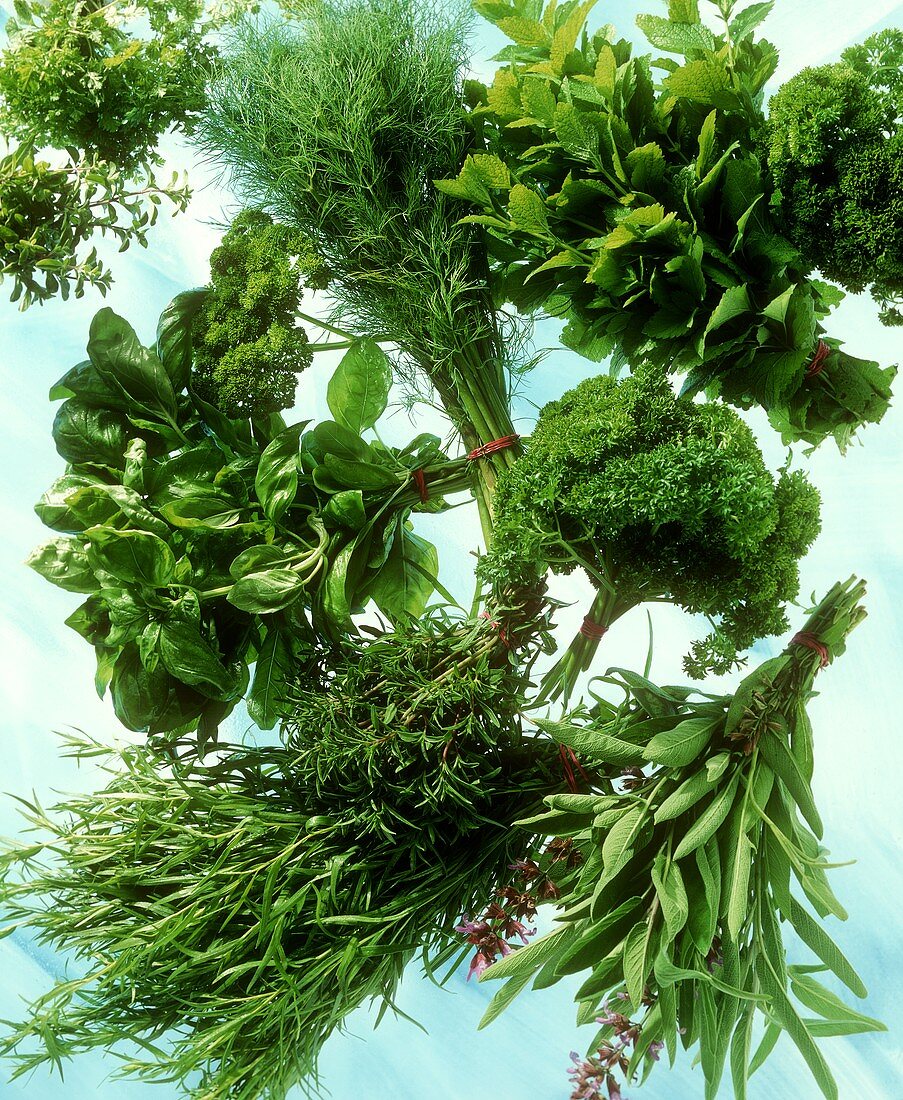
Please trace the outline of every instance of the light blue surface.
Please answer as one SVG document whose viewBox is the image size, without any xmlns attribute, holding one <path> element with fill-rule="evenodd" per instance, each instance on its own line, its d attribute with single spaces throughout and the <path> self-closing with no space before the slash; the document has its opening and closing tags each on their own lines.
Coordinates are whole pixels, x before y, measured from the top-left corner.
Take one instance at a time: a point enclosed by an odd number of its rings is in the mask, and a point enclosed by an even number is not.
<svg viewBox="0 0 903 1100">
<path fill-rule="evenodd" d="M 869 618 L 853 635 L 846 656 L 825 674 L 812 710 L 816 737 L 815 793 L 826 823 L 827 842 L 838 860 L 858 858 L 855 866 L 833 872 L 834 888 L 851 913 L 846 925 L 831 920 L 831 933 L 860 971 L 871 993 L 862 1009 L 887 1021 L 891 1033 L 822 1042 L 844 1097 L 860 1100 L 903 1099 L 903 1050 L 899 1028 L 903 986 L 899 942 L 903 877 L 900 870 L 901 812 L 898 726 L 903 704 L 900 682 L 903 533 L 900 508 L 903 411 L 898 406 L 843 459 L 826 447 L 802 463 L 824 495 L 824 530 L 802 569 L 802 591 L 819 593 L 854 572 L 869 580 Z M 20 563 L 47 533 L 32 512 L 32 505 L 62 468 L 49 436 L 54 410 L 45 398 L 49 385 L 83 355 L 90 315 L 103 303 L 96 294 L 78 302 L 55 302 L 20 315 L 7 303 L 0 305 L 0 463 L 5 475 L 0 491 L 0 632 L 3 757 L 2 789 L 53 800 L 52 791 L 90 787 L 93 771 L 58 758 L 52 729 L 75 725 L 107 738 L 118 733 L 111 709 L 93 694 L 94 655 L 63 623 L 79 599 L 52 587 Z M 362 1010 L 348 1020 L 349 1034 L 329 1041 L 321 1062 L 323 1079 L 336 1100 L 493 1100 L 566 1100 L 568 1051 L 586 1046 L 592 1031 L 574 1026 L 573 984 L 523 996 L 489 1030 L 474 1030 L 495 985 L 466 983 L 462 971 L 440 992 L 410 968 L 399 997 L 400 1007 L 427 1026 L 429 1035 L 390 1015 L 371 1035 L 371 1013 Z M 116 284 L 105 302 L 130 319 L 149 342 L 157 314 L 176 292 L 206 280 L 206 259 L 218 235 L 202 222 L 219 216 L 225 197 L 210 186 L 197 194 L 190 216 L 160 223 L 148 250 L 113 257 Z M 783 0 L 764 29 L 782 52 L 782 81 L 806 64 L 819 64 L 877 25 L 903 24 L 903 5 L 876 0 Z M 68 1065 L 65 1084 L 41 1072 L 24 1082 L 0 1083 L 0 1100 L 174 1099 L 172 1089 L 107 1080 L 117 1064 L 113 1058 L 89 1054 Z M 0 1018 L 16 1017 L 22 1004 L 47 987 L 60 962 L 20 937 L 0 941 Z M 882 329 L 868 300 L 845 301 L 831 324 L 831 334 L 847 340 L 851 353 L 891 362 L 903 360 L 901 330 Z M 469 594 L 470 557 L 478 538 L 475 518 L 461 511 L 420 524 L 441 546 L 445 583 L 463 595 Z M 794 1047 L 783 1038 L 772 1058 L 752 1081 L 751 1100 L 814 1100 L 819 1095 Z M 668 607 L 655 607 L 655 679 L 680 682 L 680 656 L 701 625 Z M 538 366 L 516 411 L 522 417 L 596 369 L 571 355 L 555 352 Z M 694 1100 L 702 1095 L 702 1074 L 683 1057 L 672 1072 L 660 1066 L 644 1088 L 624 1092 L 651 1100 Z M 635 611 L 611 631 L 602 660 L 640 668 L 646 648 L 645 615 Z M 298 419 L 322 413 L 327 363 L 312 370 L 299 391 Z M 600 16 L 637 41 L 632 18 L 655 3 L 600 4 Z M 581 618 L 587 590 L 572 582 L 559 593 L 578 602 L 563 618 L 563 638 Z M 752 417 L 770 461 L 777 466 L 784 453 L 761 417 Z M 18 829 L 12 800 L 1 800 L 0 833 Z M 412 433 L 401 409 L 389 423 L 399 439 Z M 542 326 L 536 345 L 554 345 L 556 330 Z M 477 66 L 496 46 L 480 39 Z"/>
</svg>

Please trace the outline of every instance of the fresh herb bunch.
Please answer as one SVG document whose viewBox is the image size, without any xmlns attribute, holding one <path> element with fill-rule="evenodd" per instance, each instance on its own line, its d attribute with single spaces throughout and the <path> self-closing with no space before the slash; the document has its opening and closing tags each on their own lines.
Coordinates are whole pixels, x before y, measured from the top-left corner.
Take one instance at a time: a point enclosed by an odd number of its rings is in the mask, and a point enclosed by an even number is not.
<svg viewBox="0 0 903 1100">
<path fill-rule="evenodd" d="M 205 79 L 214 51 L 204 43 L 203 0 L 147 0 L 135 7 L 120 0 L 50 0 L 44 3 L 20 0 L 16 7 L 17 18 L 6 21 L 7 47 L 0 55 L 0 131 L 21 141 L 61 149 L 75 148 L 99 160 L 115 163 L 126 178 L 140 171 L 143 165 L 156 160 L 156 144 L 168 128 L 189 129 L 203 106 Z M 130 35 L 123 27 L 140 15 L 146 18 L 153 34 L 147 38 Z"/>
<path fill-rule="evenodd" d="M 519 714 L 537 644 L 520 633 L 516 638 L 501 624 L 480 620 L 468 623 L 434 610 L 403 632 L 381 635 L 364 645 L 348 646 L 328 663 L 328 681 L 301 680 L 291 693 L 291 713 L 282 730 L 286 745 L 295 755 L 294 767 L 306 776 L 309 796 L 328 813 L 342 812 L 349 804 L 355 807 L 355 828 L 390 840 L 413 828 L 433 842 L 456 819 L 472 821 L 471 830 L 479 830 L 480 822 L 507 815 L 506 802 L 542 785 L 546 791 L 561 780 L 554 744 L 523 736 Z M 531 624 L 531 633 L 538 631 L 539 618 Z"/>
<path fill-rule="evenodd" d="M 393 836 L 359 829 L 356 800 L 320 807 L 306 770 L 297 771 L 294 751 L 223 746 L 223 759 L 206 766 L 172 761 L 170 775 L 146 746 L 128 746 L 116 752 L 82 739 L 73 740 L 76 755 L 110 754 L 111 781 L 102 792 L 71 798 L 49 814 L 28 802 L 26 818 L 48 839 L 21 843 L 0 856 L 2 904 L 13 926 L 29 928 L 38 940 L 73 954 L 79 976 L 58 984 L 31 1006 L 29 1014 L 2 1043 L 2 1051 L 19 1054 L 16 1076 L 84 1051 L 129 1046 L 120 1071 L 150 1082 L 173 1083 L 196 1100 L 281 1098 L 299 1081 L 308 1094 L 317 1094 L 316 1059 L 324 1041 L 354 1008 L 376 997 L 394 1009 L 394 994 L 405 964 L 419 952 L 428 974 L 461 950 L 454 925 L 463 910 L 473 910 L 512 859 L 530 853 L 529 841 L 509 823 L 540 804 L 531 787 L 542 781 L 542 767 L 498 780 L 498 800 L 490 807 L 492 782 L 485 772 L 481 807 L 446 806 L 445 827 L 427 831 L 392 817 Z"/>
<path fill-rule="evenodd" d="M 149 168 L 142 180 L 129 184 L 114 165 L 91 159 L 71 159 L 60 167 L 39 158 L 33 147 L 22 145 L 0 159 L 0 277 L 13 279 L 12 301 L 20 301 L 22 310 L 35 302 L 42 302 L 59 293 L 65 301 L 73 291 L 75 297 L 83 296 L 86 286 L 95 286 L 104 294 L 112 281 L 111 273 L 88 243 L 94 234 L 109 235 L 119 241 L 121 251 L 133 243 L 146 246 L 148 229 L 155 224 L 163 197 L 173 204 L 174 212 L 185 211 L 191 195 L 188 185 L 174 174 L 168 186 L 159 182 Z"/>
<path fill-rule="evenodd" d="M 257 662 L 247 701 L 252 717 L 265 729 L 275 724 L 286 675 L 315 656 L 321 639 L 356 631 L 350 616 L 371 598 L 393 623 L 420 616 L 433 589 L 438 563 L 435 548 L 410 529 L 410 511 L 442 509 L 444 493 L 464 492 L 471 483 L 466 461 L 448 462 L 436 437 L 421 434 L 402 450 L 360 438 L 385 409 L 390 381 L 388 362 L 373 342 L 352 345 L 329 384 L 329 405 L 340 422 L 286 425 L 281 417 L 229 419 L 192 389 L 192 317 L 204 302 L 204 290 L 177 297 L 160 318 L 155 347 L 144 348 L 129 324 L 106 308 L 92 322 L 87 361 L 71 369 L 51 390 L 51 398 L 65 398 L 54 423 L 54 441 L 68 468 L 37 504 L 38 515 L 61 535 L 35 550 L 28 563 L 51 582 L 88 597 L 66 622 L 96 648 L 98 692 L 110 691 L 118 718 L 130 729 L 154 733 L 199 731 L 200 748 L 249 687 L 249 664 Z"/>
<path fill-rule="evenodd" d="M 887 324 L 903 324 L 903 204 L 903 102 L 900 73 L 903 62 L 903 31 L 888 28 L 843 52 L 840 63 L 803 70 L 784 85 L 771 100 L 763 150 L 776 187 L 771 200 L 783 232 L 793 241 L 809 264 L 848 289 L 859 292 L 868 287 L 882 307 L 881 318 Z"/>
<path fill-rule="evenodd" d="M 802 439 L 814 445 L 832 435 L 843 450 L 858 427 L 882 419 L 894 371 L 847 355 L 836 340 L 823 340 L 822 320 L 838 300 L 837 290 L 806 278 L 811 265 L 778 230 L 769 211 L 769 182 L 758 158 L 762 91 L 778 60 L 773 46 L 752 37 L 770 5 L 755 4 L 733 15 L 735 4 L 718 0 L 726 30 L 716 35 L 701 22 L 696 1 L 671 6 L 669 19 L 641 16 L 640 25 L 654 46 L 683 60 L 632 57 L 630 43 L 616 40 L 610 26 L 590 34 L 584 23 L 593 3 L 543 4 L 542 0 L 517 0 L 512 4 L 476 3 L 476 9 L 512 39 L 490 86 L 469 85 L 472 122 L 478 147 L 455 179 L 440 180 L 439 189 L 477 208 L 462 221 L 485 226 L 493 252 L 496 294 L 528 314 L 540 310 L 567 320 L 562 342 L 596 361 L 615 353 L 615 366 L 649 362 L 686 375 L 685 392 L 707 391 L 743 408 L 760 403 L 788 441 Z M 666 72 L 656 84 L 652 64 Z"/>
<path fill-rule="evenodd" d="M 691 611 L 722 617 L 713 634 L 694 644 L 684 666 L 691 675 L 727 671 L 757 638 L 782 632 L 788 626 L 782 604 L 798 594 L 798 561 L 819 531 L 819 495 L 802 473 L 782 471 L 776 482 L 766 467 L 752 433 L 737 413 L 725 406 L 675 396 L 664 374 L 649 367 L 620 381 L 604 376 L 587 380 L 543 408 L 525 453 L 499 483 L 496 498 L 496 539 L 481 567 L 483 575 L 503 584 L 583 566 L 599 593 L 589 617 L 600 631 L 632 607 L 648 600 L 669 600 Z M 580 635 L 580 654 L 570 653 L 546 682 L 546 691 L 569 693 L 577 673 L 587 666 L 598 641 Z"/>
<path fill-rule="evenodd" d="M 424 375 L 434 387 L 469 449 L 514 434 L 508 406 L 508 373 L 516 362 L 516 346 L 504 340 L 488 286 L 485 248 L 478 230 L 457 224 L 458 207 L 434 189 L 432 180 L 458 171 L 471 139 L 462 110 L 461 82 L 468 16 L 462 5 L 436 6 L 413 0 L 330 0 L 307 8 L 297 27 L 274 25 L 261 29 L 245 25 L 238 31 L 212 85 L 201 131 L 203 149 L 226 169 L 241 200 L 260 207 L 307 235 L 327 266 L 344 327 L 358 336 L 384 337 L 398 347 L 397 373 L 413 390 Z M 494 467 L 504 469 L 517 446 L 481 462 L 476 493 L 487 538 Z"/>
<path fill-rule="evenodd" d="M 837 1087 L 814 1038 L 883 1029 L 883 1025 L 847 1006 L 813 975 L 830 969 L 860 998 L 866 991 L 852 967 L 790 887 L 793 878 L 818 916 L 847 916 L 828 884 L 821 821 L 812 796 L 813 740 L 806 709 L 816 672 L 844 652 L 847 635 L 861 620 L 864 585 L 854 578 L 828 592 L 786 650 L 751 673 L 732 696 L 694 699 L 689 688 L 659 688 L 633 673 L 613 669 L 605 679 L 624 688 L 626 697 L 619 707 L 600 699 L 589 720 L 539 723 L 555 740 L 621 777 L 606 783 L 600 793 L 555 795 L 546 799 L 550 811 L 521 823 L 528 831 L 567 836 L 584 858 L 570 873 L 562 864 L 548 871 L 562 893 L 558 929 L 490 967 L 484 980 L 507 980 L 486 1013 L 490 1020 L 534 977 L 539 988 L 570 974 L 592 971 L 577 992 L 579 1023 L 601 1023 L 579 1072 L 646 1077 L 664 1047 L 674 1063 L 678 1039 L 687 1050 L 698 1044 L 708 1097 L 715 1096 L 729 1052 L 735 1095 L 746 1096 L 746 1083 L 784 1029 L 798 1047 L 826 1098 L 837 1098 Z M 780 926 L 785 920 L 818 959 L 818 965 L 788 965 Z M 751 1047 L 756 1010 L 765 1016 L 766 1033 L 754 1056 Z"/>
<path fill-rule="evenodd" d="M 306 332 L 295 324 L 305 286 L 314 289 L 322 286 L 322 264 L 305 239 L 293 229 L 277 224 L 263 211 L 249 210 L 239 213 L 210 258 L 211 282 L 191 329 L 194 347 L 193 386 L 197 393 L 232 418 L 265 416 L 294 406 L 297 376 L 313 359 Z"/>
</svg>

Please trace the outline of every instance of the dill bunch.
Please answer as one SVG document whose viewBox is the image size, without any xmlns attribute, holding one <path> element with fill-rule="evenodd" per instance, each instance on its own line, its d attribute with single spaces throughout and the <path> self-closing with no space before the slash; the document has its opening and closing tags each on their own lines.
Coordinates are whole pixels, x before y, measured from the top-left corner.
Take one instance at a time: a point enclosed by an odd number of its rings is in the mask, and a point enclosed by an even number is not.
<svg viewBox="0 0 903 1100">
<path fill-rule="evenodd" d="M 0 900 L 8 921 L 74 958 L 79 976 L 59 983 L 30 1006 L 27 1016 L 0 1043 L 1 1053 L 18 1055 L 17 1075 L 87 1050 L 114 1048 L 123 1058 L 122 1074 L 177 1085 L 195 1100 L 281 1098 L 299 1081 L 309 1094 L 318 1092 L 316 1061 L 322 1044 L 352 1010 L 374 997 L 395 1009 L 392 997 L 405 965 L 419 952 L 428 974 L 462 950 L 455 920 L 482 904 L 510 861 L 529 853 L 530 845 L 510 823 L 542 805 L 529 783 L 490 806 L 488 790 L 479 811 L 449 815 L 446 829 L 421 830 L 416 821 L 396 840 L 359 826 L 354 792 L 321 804 L 293 750 L 228 747 L 218 764 L 174 762 L 168 772 L 148 746 L 128 746 L 119 754 L 81 738 L 72 740 L 78 755 L 107 755 L 111 780 L 104 791 L 69 798 L 49 813 L 27 802 L 27 818 L 49 838 L 9 848 L 0 858 Z"/>
<path fill-rule="evenodd" d="M 222 165 L 243 203 L 263 208 L 309 237 L 331 274 L 330 293 L 337 299 L 343 325 L 359 335 L 383 338 L 396 345 L 398 376 L 415 392 L 418 377 L 427 376 L 468 448 L 513 434 L 508 405 L 508 371 L 516 356 L 512 339 L 503 340 L 486 280 L 488 265 L 479 229 L 459 223 L 458 205 L 435 189 L 433 181 L 457 172 L 472 139 L 462 108 L 462 80 L 469 12 L 462 4 L 434 6 L 415 0 L 329 0 L 311 6 L 297 25 L 242 26 L 235 32 L 212 84 L 199 139 L 208 156 Z M 507 450 L 480 464 L 482 518 L 488 534 L 493 463 L 503 470 L 513 456 Z"/>
</svg>

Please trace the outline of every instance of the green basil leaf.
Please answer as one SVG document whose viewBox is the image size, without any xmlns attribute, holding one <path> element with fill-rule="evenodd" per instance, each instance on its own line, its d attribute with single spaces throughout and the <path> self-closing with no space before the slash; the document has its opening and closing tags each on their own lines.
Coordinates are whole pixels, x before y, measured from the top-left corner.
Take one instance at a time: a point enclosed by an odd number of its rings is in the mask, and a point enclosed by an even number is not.
<svg viewBox="0 0 903 1100">
<path fill-rule="evenodd" d="M 419 618 L 423 613 L 435 586 L 431 578 L 437 574 L 439 565 L 437 550 L 431 543 L 400 525 L 388 557 L 366 589 L 367 595 L 371 597 L 383 613 L 396 625 L 410 618 Z"/>
<path fill-rule="evenodd" d="M 327 403 L 336 422 L 358 435 L 367 429 L 372 428 L 386 409 L 392 378 L 391 364 L 387 356 L 372 339 L 364 339 L 354 343 L 344 356 L 329 382 L 327 389 Z"/>
<path fill-rule="evenodd" d="M 234 698 L 238 688 L 237 680 L 224 665 L 214 647 L 200 632 L 196 624 L 176 619 L 162 623 L 159 634 L 159 651 L 161 663 L 171 675 L 182 682 L 200 688 L 206 695 L 223 700 Z"/>
<path fill-rule="evenodd" d="M 227 596 L 227 600 L 239 609 L 256 614 L 268 614 L 289 606 L 300 596 L 304 588 L 304 581 L 295 570 L 284 568 L 273 568 L 263 572 L 257 572 L 244 576 L 235 583 Z"/>
<path fill-rule="evenodd" d="M 192 342 L 192 322 L 208 294 L 207 287 L 180 292 L 166 307 L 158 320 L 156 335 L 156 353 L 172 383 L 175 393 L 180 393 L 188 386 L 193 357 Z"/>
<path fill-rule="evenodd" d="M 332 496 L 321 513 L 323 520 L 331 525 L 337 525 L 355 531 L 359 531 L 365 526 L 367 519 L 363 501 L 363 495 L 360 489 L 349 489 L 337 493 Z"/>
<path fill-rule="evenodd" d="M 300 438 L 309 420 L 286 428 L 266 447 L 261 455 L 255 480 L 255 490 L 266 517 L 275 523 L 279 520 L 296 496 L 300 466 L 299 452 Z"/>
<path fill-rule="evenodd" d="M 57 451 L 66 461 L 75 465 L 82 464 L 105 467 L 115 470 L 121 470 L 124 462 L 124 454 L 132 435 L 122 417 L 108 410 L 96 408 L 74 398 L 64 402 L 56 414 L 53 427 L 53 436 Z"/>
<path fill-rule="evenodd" d="M 285 684 L 295 664 L 293 649 L 290 638 L 280 629 L 269 629 L 258 653 L 253 682 L 247 701 L 247 709 L 253 721 L 262 729 L 273 729 L 280 716 Z"/>
<path fill-rule="evenodd" d="M 322 421 L 305 437 L 311 451 L 321 464 L 327 455 L 332 455 L 341 460 L 367 462 L 371 453 L 367 444 L 362 441 L 357 434 L 340 424 L 330 421 Z"/>
<path fill-rule="evenodd" d="M 177 416 L 177 404 L 173 383 L 155 352 L 142 346 L 131 326 L 108 307 L 104 307 L 92 319 L 87 350 L 89 357 L 106 383 L 113 388 L 120 390 L 125 396 L 152 415 L 161 417 L 164 421 L 173 422 Z"/>
<path fill-rule="evenodd" d="M 96 646 L 106 643 L 110 630 L 111 625 L 108 610 L 104 600 L 97 595 L 92 595 L 83 603 L 65 620 L 65 624 L 74 630 L 90 643 Z"/>
<path fill-rule="evenodd" d="M 93 407 L 110 409 L 122 412 L 128 409 L 128 402 L 121 393 L 108 385 L 90 360 L 86 360 L 74 366 L 51 387 L 48 398 L 52 401 L 75 397 L 85 404 Z"/>
<path fill-rule="evenodd" d="M 327 453 L 325 456 L 323 466 L 332 480 L 339 485 L 354 489 L 373 491 L 390 488 L 397 488 L 401 482 L 399 472 L 371 462 L 349 460 Z"/>
<path fill-rule="evenodd" d="M 182 724 L 188 716 L 182 703 L 177 696 L 173 680 L 160 665 L 151 673 L 143 665 L 136 645 L 129 645 L 121 652 L 114 665 L 110 683 L 111 694 L 116 715 L 126 728 L 135 731 L 165 732 Z"/>
<path fill-rule="evenodd" d="M 69 538 L 56 538 L 43 544 L 32 551 L 25 563 L 50 582 L 68 591 L 79 593 L 90 593 L 96 590 L 97 584 L 84 547 L 79 541 Z"/>
<path fill-rule="evenodd" d="M 139 531 L 122 531 L 106 527 L 93 527 L 84 532 L 90 543 L 88 551 L 89 560 L 94 570 L 101 570 L 124 582 L 155 588 L 165 586 L 171 581 L 175 567 L 175 557 L 169 545 L 155 535 Z"/>
<path fill-rule="evenodd" d="M 164 539 L 169 539 L 170 528 L 146 507 L 140 494 L 122 485 L 93 484 L 77 488 L 67 497 L 67 504 L 85 527 L 103 525 L 126 524 L 155 534 Z"/>
<path fill-rule="evenodd" d="M 213 492 L 198 492 L 178 498 L 164 505 L 159 509 L 162 516 L 173 526 L 192 529 L 196 528 L 221 529 L 233 527 L 242 521 L 242 512 L 232 499 Z"/>
<path fill-rule="evenodd" d="M 85 474 L 68 473 L 58 478 L 42 495 L 34 510 L 46 527 L 65 533 L 78 533 L 94 523 L 84 523 L 72 510 L 68 502 L 69 498 L 74 491 L 89 485 L 103 485 L 99 478 Z"/>
<path fill-rule="evenodd" d="M 253 573 L 264 572 L 271 568 L 279 566 L 288 567 L 292 561 L 292 557 L 284 548 L 271 544 L 260 544 L 248 548 L 240 553 L 233 561 L 229 568 L 230 575 L 236 580 Z"/>
</svg>

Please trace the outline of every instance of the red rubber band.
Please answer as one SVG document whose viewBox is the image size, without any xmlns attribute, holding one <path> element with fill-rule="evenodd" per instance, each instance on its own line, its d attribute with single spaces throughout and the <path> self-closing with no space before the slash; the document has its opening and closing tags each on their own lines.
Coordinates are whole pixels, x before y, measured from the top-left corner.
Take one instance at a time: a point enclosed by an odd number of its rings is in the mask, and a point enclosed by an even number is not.
<svg viewBox="0 0 903 1100">
<path fill-rule="evenodd" d="M 505 449 L 517 443 L 521 437 L 517 434 L 512 434 L 492 441 L 482 445 L 471 451 L 467 456 L 468 461 L 474 461 Z"/>
<path fill-rule="evenodd" d="M 824 368 L 831 349 L 823 340 L 819 339 L 812 359 L 806 368 L 805 375 L 805 379 L 810 379 L 815 377 L 822 372 Z"/>
<path fill-rule="evenodd" d="M 607 632 L 608 627 L 595 621 L 587 615 L 584 619 L 579 631 L 579 633 L 585 637 L 596 640 L 602 639 Z"/>
<path fill-rule="evenodd" d="M 480 615 L 481 618 L 487 620 L 493 628 L 495 628 L 498 632 L 500 641 L 508 648 L 510 648 L 510 643 L 506 631 L 498 621 L 493 620 L 487 611 L 483 611 Z"/>
<path fill-rule="evenodd" d="M 419 493 L 421 502 L 426 503 L 429 499 L 429 491 L 424 472 L 422 468 L 412 470 L 411 477 Z"/>
<path fill-rule="evenodd" d="M 820 656 L 820 668 L 826 668 L 830 662 L 830 654 L 827 646 L 813 634 L 806 632 L 798 632 L 791 640 L 791 644 L 798 644 L 815 651 Z"/>
</svg>

